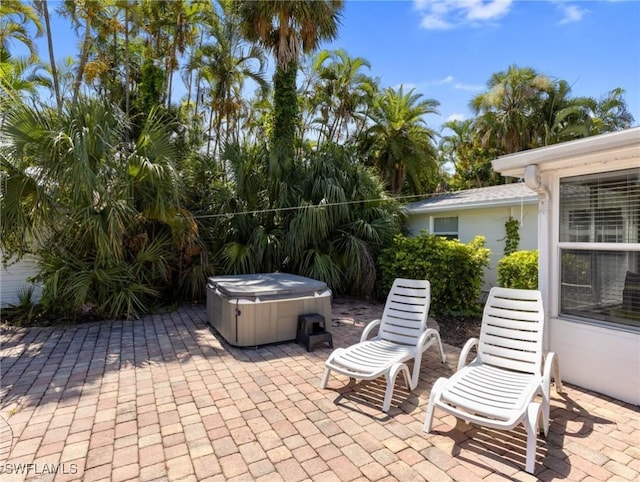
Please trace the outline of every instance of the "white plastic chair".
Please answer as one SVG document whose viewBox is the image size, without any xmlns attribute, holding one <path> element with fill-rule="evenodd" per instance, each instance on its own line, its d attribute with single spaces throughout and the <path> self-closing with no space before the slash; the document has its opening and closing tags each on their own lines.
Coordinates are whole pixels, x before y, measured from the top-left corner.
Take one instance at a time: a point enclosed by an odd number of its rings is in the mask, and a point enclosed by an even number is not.
<svg viewBox="0 0 640 482">
<path fill-rule="evenodd" d="M 413 390 L 417 386 L 420 370 L 422 355 L 432 344 L 437 343 L 443 363 L 445 358 L 439 334 L 436 330 L 427 327 L 427 321 L 430 304 L 430 285 L 428 280 L 411 280 L 398 278 L 394 282 L 386 301 L 382 319 L 370 322 L 363 331 L 360 342 L 347 348 L 340 348 L 333 351 L 325 364 L 325 369 L 320 385 L 322 389 L 326 387 L 331 370 L 358 380 L 371 380 L 385 375 L 387 383 L 383 407 L 384 413 L 389 410 L 396 378 L 402 371 L 408 389 Z M 411 376 L 406 362 L 413 359 L 413 372 Z M 379 326 L 377 335 L 369 340 L 372 330 Z"/>
<path fill-rule="evenodd" d="M 435 407 L 466 421 L 495 429 L 510 430 L 522 422 L 527 434 L 526 464 L 525 470 L 530 473 L 534 472 L 536 446 L 536 430 L 541 428 L 546 436 L 549 430 L 550 392 L 552 369 L 557 393 L 562 392 L 558 361 L 554 353 L 543 354 L 543 336 L 544 312 L 541 294 L 538 290 L 519 290 L 493 287 L 490 292 L 484 310 L 479 340 L 475 338 L 469 340 L 461 352 L 456 373 L 451 378 L 439 378 L 432 388 L 424 426 L 425 432 L 430 432 Z M 473 346 L 477 346 L 477 356 L 469 365 L 465 364 L 468 355 Z"/>
</svg>

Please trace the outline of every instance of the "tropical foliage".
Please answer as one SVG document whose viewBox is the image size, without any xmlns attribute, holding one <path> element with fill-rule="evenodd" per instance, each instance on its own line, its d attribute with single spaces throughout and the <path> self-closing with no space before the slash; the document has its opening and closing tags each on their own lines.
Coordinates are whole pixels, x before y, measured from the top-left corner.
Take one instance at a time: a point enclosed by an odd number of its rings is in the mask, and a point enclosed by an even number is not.
<svg viewBox="0 0 640 482">
<path fill-rule="evenodd" d="M 146 311 L 161 295 L 168 299 L 200 297 L 203 291 L 201 278 L 207 271 L 207 256 L 201 248 L 195 220 L 182 205 L 184 186 L 174 163 L 175 147 L 167 127 L 167 119 L 154 109 L 147 115 L 138 138 L 129 140 L 130 127 L 124 113 L 105 101 L 88 99 L 72 105 L 61 113 L 50 108 L 19 105 L 7 114 L 3 130 L 9 142 L 3 149 L 0 160 L 4 177 L 1 236 L 3 251 L 27 251 L 37 247 L 41 270 L 38 278 L 44 283 L 43 300 L 53 309 L 74 313 L 91 310 L 102 316 L 133 316 Z"/>
<path fill-rule="evenodd" d="M 240 25 L 245 38 L 258 44 L 273 54 L 275 59 L 274 88 L 274 104 L 273 108 L 274 124 L 272 139 L 273 154 L 278 157 L 278 162 L 285 164 L 293 162 L 296 125 L 299 116 L 296 89 L 296 79 L 300 55 L 316 51 L 320 42 L 337 38 L 340 13 L 343 6 L 343 0 L 313 0 L 279 1 L 265 0 L 249 1 L 239 0 L 234 2 L 234 12 L 240 19 Z"/>
<path fill-rule="evenodd" d="M 437 174 L 437 156 L 434 144 L 435 132 L 427 127 L 424 115 L 437 113 L 438 102 L 432 99 L 422 100 L 422 95 L 415 93 L 413 89 L 406 93 L 402 86 L 397 90 L 388 87 L 376 98 L 369 116 L 372 122 L 363 137 L 362 145 L 368 155 L 370 163 L 376 167 L 392 192 L 397 194 L 403 192 L 430 192 Z"/>
<path fill-rule="evenodd" d="M 478 236 L 471 243 L 465 244 L 457 240 L 450 240 L 422 232 L 419 236 L 409 237 L 399 235 L 395 237 L 392 244 L 382 252 L 379 261 L 383 291 L 388 290 L 396 277 L 431 280 L 431 310 L 436 314 L 443 315 L 460 314 L 465 315 L 474 314 L 478 308 L 477 304 L 483 280 L 483 269 L 488 266 L 490 250 L 484 247 L 484 237 Z"/>
<path fill-rule="evenodd" d="M 371 293 L 376 276 L 375 260 L 378 253 L 399 232 L 400 220 L 396 202 L 386 196 L 383 187 L 373 172 L 361 164 L 352 148 L 326 144 L 319 150 L 308 150 L 283 177 L 272 176 L 268 150 L 263 147 L 228 146 L 225 157 L 229 168 L 229 182 L 212 192 L 213 202 L 220 213 L 206 222 L 211 238 L 211 246 L 216 246 L 217 271 L 235 273 L 286 271 L 324 280 L 337 292 Z"/>
<path fill-rule="evenodd" d="M 343 1 L 66 0 L 53 7 L 46 0 L 0 2 L 0 242 L 5 259 L 31 253 L 38 262 L 44 304 L 31 312 L 31 297 L 24 297 L 28 313 L 136 317 L 162 303 L 202 299 L 207 275 L 284 270 L 326 280 L 335 292 L 372 296 L 396 273 L 393 263 L 379 262 L 381 253 L 396 245 L 403 226 L 400 203 L 444 189 L 479 187 L 504 181 L 490 169 L 498 155 L 629 127 L 634 121 L 617 86 L 601 97 L 573 97 L 568 83 L 514 64 L 490 77 L 486 90 L 470 100 L 474 118 L 444 123 L 439 133 L 433 124 L 439 101 L 402 86 L 384 86 L 368 60 L 342 50 L 322 50 L 322 42 L 338 38 Z M 65 21 L 78 46 L 75 57 L 56 58 L 52 23 Z M 462 296 L 455 284 L 447 284 L 448 309 L 465 309 L 460 299 L 475 294 L 474 284 Z M 48 51 L 39 57 L 35 39 L 42 36 Z"/>
</svg>

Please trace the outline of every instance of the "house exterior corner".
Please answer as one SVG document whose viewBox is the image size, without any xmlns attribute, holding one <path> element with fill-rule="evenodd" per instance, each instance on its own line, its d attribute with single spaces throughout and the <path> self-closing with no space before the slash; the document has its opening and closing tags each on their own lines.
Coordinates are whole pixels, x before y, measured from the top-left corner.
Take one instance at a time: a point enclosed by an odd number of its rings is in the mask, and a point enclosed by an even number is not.
<svg viewBox="0 0 640 482">
<path fill-rule="evenodd" d="M 539 280 L 547 314 L 546 347 L 559 356 L 562 378 L 568 382 L 640 406 L 640 128 L 634 128 L 500 157 L 492 162 L 494 169 L 503 175 L 524 178 L 527 185 L 539 194 L 538 226 Z"/>
</svg>

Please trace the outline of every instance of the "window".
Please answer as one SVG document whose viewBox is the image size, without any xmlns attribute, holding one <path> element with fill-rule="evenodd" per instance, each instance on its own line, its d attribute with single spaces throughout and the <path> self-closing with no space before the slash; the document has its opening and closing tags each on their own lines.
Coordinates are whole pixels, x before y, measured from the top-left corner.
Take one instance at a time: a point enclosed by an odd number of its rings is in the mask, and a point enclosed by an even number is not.
<svg viewBox="0 0 640 482">
<path fill-rule="evenodd" d="M 433 219 L 433 234 L 435 235 L 444 237 L 448 239 L 458 239 L 458 217 L 437 217 Z"/>
<path fill-rule="evenodd" d="M 559 233 L 561 290 L 560 295 L 560 314 L 630 326 L 640 326 L 640 168 L 622 171 L 566 178 L 560 180 L 560 219 Z"/>
</svg>

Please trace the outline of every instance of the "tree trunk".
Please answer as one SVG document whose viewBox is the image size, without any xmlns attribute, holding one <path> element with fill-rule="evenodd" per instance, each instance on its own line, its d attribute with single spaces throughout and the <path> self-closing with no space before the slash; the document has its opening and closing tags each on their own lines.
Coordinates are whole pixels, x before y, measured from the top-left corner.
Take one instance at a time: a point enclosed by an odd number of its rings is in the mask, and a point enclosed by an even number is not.
<svg viewBox="0 0 640 482">
<path fill-rule="evenodd" d="M 274 125 L 273 136 L 271 140 L 273 153 L 276 157 L 278 164 L 283 167 L 292 165 L 295 153 L 295 144 L 296 128 L 298 116 L 298 108 L 296 86 L 297 62 L 292 60 L 285 71 L 282 67 L 277 67 L 274 76 Z"/>
<path fill-rule="evenodd" d="M 60 92 L 58 76 L 53 47 L 53 43 L 51 33 L 49 12 L 48 9 L 48 4 L 47 0 L 41 0 L 41 5 L 46 27 L 47 35 L 48 52 L 51 68 L 51 72 L 53 80 L 54 94 L 55 94 L 57 110 L 60 111 L 62 107 L 62 101 Z"/>
<path fill-rule="evenodd" d="M 89 16 L 87 16 L 86 24 L 80 60 L 76 77 L 74 84 L 73 94 L 73 98 L 72 103 L 75 105 L 77 101 L 81 84 L 82 82 L 84 71 L 88 58 L 88 54 L 89 46 L 91 42 L 91 20 Z"/>
<path fill-rule="evenodd" d="M 127 5 L 125 8 L 125 75 L 125 113 L 128 118 L 130 107 L 130 62 L 129 39 L 129 1 L 127 0 Z"/>
</svg>

